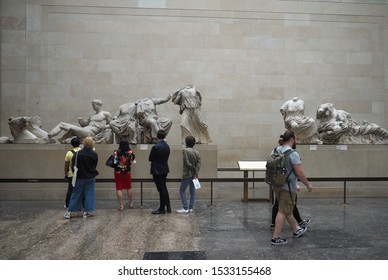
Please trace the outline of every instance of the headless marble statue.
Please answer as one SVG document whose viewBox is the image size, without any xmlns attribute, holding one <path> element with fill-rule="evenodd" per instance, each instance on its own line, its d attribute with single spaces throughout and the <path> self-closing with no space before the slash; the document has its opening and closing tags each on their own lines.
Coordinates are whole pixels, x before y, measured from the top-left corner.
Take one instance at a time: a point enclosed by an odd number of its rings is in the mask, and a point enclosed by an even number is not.
<svg viewBox="0 0 388 280">
<path fill-rule="evenodd" d="M 313 118 L 308 117 L 304 115 L 305 104 L 303 100 L 299 99 L 297 96 L 292 99 L 284 103 L 280 109 L 280 111 L 284 119 L 285 128 L 290 130 L 294 132 L 298 143 L 309 144 L 323 144 L 319 137 L 315 121 Z"/>
<path fill-rule="evenodd" d="M 208 126 L 204 122 L 202 118 L 201 109 L 202 101 L 202 97 L 199 91 L 197 91 L 195 86 L 191 85 L 188 85 L 183 88 L 175 92 L 172 97 L 172 102 L 180 107 L 179 113 L 181 114 L 181 140 L 184 145 L 186 136 L 193 136 L 196 140 L 196 144 L 207 144 L 211 141 L 208 130 Z"/>
</svg>

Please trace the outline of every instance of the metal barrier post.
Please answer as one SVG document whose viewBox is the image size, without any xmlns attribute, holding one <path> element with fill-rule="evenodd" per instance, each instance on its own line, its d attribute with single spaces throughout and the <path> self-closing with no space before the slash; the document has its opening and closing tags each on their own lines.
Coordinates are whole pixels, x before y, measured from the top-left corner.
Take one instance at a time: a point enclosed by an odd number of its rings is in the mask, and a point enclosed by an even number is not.
<svg viewBox="0 0 388 280">
<path fill-rule="evenodd" d="M 213 206 L 213 181 L 211 181 L 211 199 L 210 206 Z"/>
<path fill-rule="evenodd" d="M 344 180 L 344 199 L 343 204 L 347 204 L 346 200 L 347 186 L 347 182 L 348 181 Z"/>
<path fill-rule="evenodd" d="M 143 207 L 143 183 L 141 180 L 140 184 L 141 188 L 141 205 L 139 206 Z"/>
<path fill-rule="evenodd" d="M 213 205 L 213 183 L 214 183 L 213 179 L 206 179 L 202 181 L 206 181 L 210 182 L 210 204 L 206 206 L 209 207 L 214 207 L 217 205 Z"/>
</svg>

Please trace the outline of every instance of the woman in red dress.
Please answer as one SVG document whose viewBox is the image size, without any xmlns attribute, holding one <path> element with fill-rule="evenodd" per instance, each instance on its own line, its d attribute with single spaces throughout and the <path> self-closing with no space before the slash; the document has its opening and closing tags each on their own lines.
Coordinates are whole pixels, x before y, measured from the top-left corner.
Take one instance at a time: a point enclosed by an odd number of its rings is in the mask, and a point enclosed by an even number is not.
<svg viewBox="0 0 388 280">
<path fill-rule="evenodd" d="M 135 156 L 129 146 L 129 142 L 124 140 L 120 141 L 118 150 L 114 150 L 115 160 L 116 164 L 114 170 L 114 176 L 115 180 L 117 197 L 119 205 L 118 210 L 120 211 L 124 210 L 123 196 L 122 191 L 124 188 L 127 192 L 128 202 L 129 208 L 133 208 L 133 197 L 131 187 L 131 165 L 135 160 Z"/>
</svg>

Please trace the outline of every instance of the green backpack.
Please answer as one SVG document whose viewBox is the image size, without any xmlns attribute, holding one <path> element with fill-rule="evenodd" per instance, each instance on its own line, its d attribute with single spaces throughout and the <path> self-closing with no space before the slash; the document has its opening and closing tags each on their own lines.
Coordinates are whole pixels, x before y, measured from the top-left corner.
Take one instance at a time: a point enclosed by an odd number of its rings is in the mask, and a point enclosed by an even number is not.
<svg viewBox="0 0 388 280">
<path fill-rule="evenodd" d="M 279 151 L 275 148 L 272 154 L 268 157 L 266 165 L 266 169 L 265 178 L 266 183 L 275 188 L 278 187 L 282 187 L 288 180 L 288 178 L 293 171 L 293 170 L 288 174 L 286 174 L 286 170 L 285 166 L 286 160 L 289 155 L 294 152 L 293 148 L 288 150 L 283 153 Z"/>
</svg>

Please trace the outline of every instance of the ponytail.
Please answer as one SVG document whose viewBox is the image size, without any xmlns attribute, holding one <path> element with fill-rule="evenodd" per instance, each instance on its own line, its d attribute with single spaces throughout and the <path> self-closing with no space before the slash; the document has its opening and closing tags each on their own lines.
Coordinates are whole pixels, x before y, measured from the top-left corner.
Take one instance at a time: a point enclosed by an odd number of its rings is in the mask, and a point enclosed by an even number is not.
<svg viewBox="0 0 388 280">
<path fill-rule="evenodd" d="M 283 145 L 284 143 L 289 141 L 292 138 L 296 139 L 295 138 L 295 134 L 291 130 L 287 130 L 283 133 L 285 134 L 280 135 L 280 139 L 278 141 L 279 145 Z"/>
</svg>

